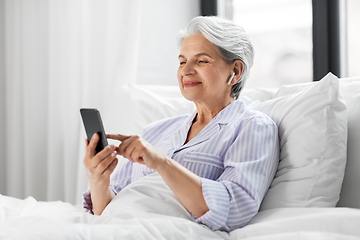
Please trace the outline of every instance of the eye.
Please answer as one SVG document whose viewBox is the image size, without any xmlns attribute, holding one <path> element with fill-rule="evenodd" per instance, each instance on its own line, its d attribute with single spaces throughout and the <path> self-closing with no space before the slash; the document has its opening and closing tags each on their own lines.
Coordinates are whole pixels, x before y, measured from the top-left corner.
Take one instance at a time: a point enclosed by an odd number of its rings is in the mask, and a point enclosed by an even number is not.
<svg viewBox="0 0 360 240">
<path fill-rule="evenodd" d="M 181 65 L 185 65 L 187 63 L 185 61 L 181 61 L 180 64 Z"/>
<path fill-rule="evenodd" d="M 209 62 L 210 61 L 203 60 L 199 60 L 198 63 L 203 64 L 205 64 Z"/>
</svg>

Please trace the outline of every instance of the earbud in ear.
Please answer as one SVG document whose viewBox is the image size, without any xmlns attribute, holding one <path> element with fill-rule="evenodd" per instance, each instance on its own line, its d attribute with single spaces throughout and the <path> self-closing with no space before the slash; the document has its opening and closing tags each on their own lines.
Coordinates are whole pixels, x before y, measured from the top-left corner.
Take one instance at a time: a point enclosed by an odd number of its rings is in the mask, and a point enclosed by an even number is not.
<svg viewBox="0 0 360 240">
<path fill-rule="evenodd" d="M 230 84 L 233 79 L 235 75 L 235 72 L 233 71 L 231 76 L 227 84 L 230 85 Z"/>
</svg>

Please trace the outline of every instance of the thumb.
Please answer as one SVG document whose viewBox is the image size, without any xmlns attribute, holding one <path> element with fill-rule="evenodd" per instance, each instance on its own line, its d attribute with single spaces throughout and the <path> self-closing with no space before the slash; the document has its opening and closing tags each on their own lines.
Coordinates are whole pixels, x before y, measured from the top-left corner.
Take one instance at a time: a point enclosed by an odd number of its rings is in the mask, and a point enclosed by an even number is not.
<svg viewBox="0 0 360 240">
<path fill-rule="evenodd" d="M 87 149 L 94 155 L 95 155 L 96 149 L 97 144 L 99 140 L 99 135 L 96 133 L 94 133 L 89 143 L 88 144 Z"/>
</svg>

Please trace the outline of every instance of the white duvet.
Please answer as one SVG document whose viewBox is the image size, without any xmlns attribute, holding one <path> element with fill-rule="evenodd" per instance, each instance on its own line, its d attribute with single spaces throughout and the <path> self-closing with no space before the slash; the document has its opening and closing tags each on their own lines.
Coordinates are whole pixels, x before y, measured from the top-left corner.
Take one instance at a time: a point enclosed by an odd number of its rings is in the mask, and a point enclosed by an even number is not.
<svg viewBox="0 0 360 240">
<path fill-rule="evenodd" d="M 360 239 L 360 209 L 340 208 L 281 208 L 269 210 L 258 213 L 250 223 L 244 228 L 235 230 L 230 233 L 211 230 L 205 226 L 196 223 L 192 221 L 189 214 L 182 206 L 158 174 L 154 173 L 130 185 L 121 191 L 106 208 L 102 216 L 93 216 L 70 204 L 62 202 L 40 202 L 31 197 L 23 200 L 0 195 L 0 239 L 138 239 L 220 239 L 301 239 Z"/>
</svg>

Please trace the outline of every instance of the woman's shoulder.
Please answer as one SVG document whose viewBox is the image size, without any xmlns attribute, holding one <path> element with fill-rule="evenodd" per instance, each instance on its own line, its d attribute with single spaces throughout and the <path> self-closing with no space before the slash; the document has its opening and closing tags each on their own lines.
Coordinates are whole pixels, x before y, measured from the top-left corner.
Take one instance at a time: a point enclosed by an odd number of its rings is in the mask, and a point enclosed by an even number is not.
<svg viewBox="0 0 360 240">
<path fill-rule="evenodd" d="M 253 105 L 249 104 L 247 104 L 240 100 L 236 100 L 239 110 L 237 116 L 237 118 L 239 118 L 245 121 L 250 122 L 257 122 L 263 124 L 276 125 L 272 118 L 270 117 L 265 113 L 251 106 Z"/>
</svg>

